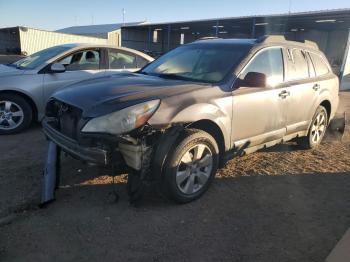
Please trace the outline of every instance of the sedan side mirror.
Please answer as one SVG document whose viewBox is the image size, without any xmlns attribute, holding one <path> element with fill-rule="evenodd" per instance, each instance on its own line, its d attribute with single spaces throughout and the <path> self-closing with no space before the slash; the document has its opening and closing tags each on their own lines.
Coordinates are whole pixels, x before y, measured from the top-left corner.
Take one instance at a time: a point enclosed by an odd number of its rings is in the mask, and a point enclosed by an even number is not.
<svg viewBox="0 0 350 262">
<path fill-rule="evenodd" d="M 266 87 L 267 85 L 267 77 L 265 74 L 256 72 L 249 72 L 245 77 L 243 80 L 244 85 L 250 87 Z"/>
<path fill-rule="evenodd" d="M 51 73 L 62 73 L 66 71 L 66 70 L 65 66 L 59 63 L 55 63 L 51 65 L 50 70 Z"/>
</svg>

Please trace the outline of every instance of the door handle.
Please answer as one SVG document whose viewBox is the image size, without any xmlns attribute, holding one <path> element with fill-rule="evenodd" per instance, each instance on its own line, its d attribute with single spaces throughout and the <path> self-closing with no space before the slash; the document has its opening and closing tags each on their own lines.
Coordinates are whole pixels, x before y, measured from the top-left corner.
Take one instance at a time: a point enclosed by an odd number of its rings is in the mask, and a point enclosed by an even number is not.
<svg viewBox="0 0 350 262">
<path fill-rule="evenodd" d="M 284 90 L 280 92 L 279 95 L 280 98 L 284 99 L 289 96 L 290 96 L 290 92 L 285 90 Z"/>
<path fill-rule="evenodd" d="M 320 89 L 320 85 L 319 84 L 315 84 L 313 87 L 314 90 L 317 91 Z"/>
</svg>

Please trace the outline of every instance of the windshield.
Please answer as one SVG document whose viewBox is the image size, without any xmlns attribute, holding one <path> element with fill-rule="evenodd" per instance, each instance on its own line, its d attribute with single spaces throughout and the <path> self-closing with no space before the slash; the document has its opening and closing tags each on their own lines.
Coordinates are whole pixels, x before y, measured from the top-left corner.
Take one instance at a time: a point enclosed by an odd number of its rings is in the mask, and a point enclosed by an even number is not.
<svg viewBox="0 0 350 262">
<path fill-rule="evenodd" d="M 62 46 L 56 46 L 38 52 L 33 54 L 14 63 L 12 65 L 16 66 L 19 69 L 33 69 L 40 65 L 44 63 L 48 60 L 60 54 L 61 53 L 66 51 L 70 49 L 72 47 Z"/>
<path fill-rule="evenodd" d="M 175 49 L 164 55 L 149 65 L 144 68 L 141 72 L 147 74 L 168 77 L 172 77 L 180 79 L 212 83 L 220 82 L 226 77 L 248 52 L 249 46 L 245 46 L 239 45 L 235 46 L 231 45 L 209 45 L 195 44 L 193 45 L 183 46 Z"/>
</svg>

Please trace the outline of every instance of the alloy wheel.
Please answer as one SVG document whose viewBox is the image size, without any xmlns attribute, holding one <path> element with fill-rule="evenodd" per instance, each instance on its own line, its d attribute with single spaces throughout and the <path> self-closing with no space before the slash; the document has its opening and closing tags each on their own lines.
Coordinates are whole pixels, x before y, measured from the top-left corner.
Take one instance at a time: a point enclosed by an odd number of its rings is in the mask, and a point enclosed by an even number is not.
<svg viewBox="0 0 350 262">
<path fill-rule="evenodd" d="M 212 153 L 210 149 L 207 145 L 203 144 L 197 144 L 186 152 L 182 157 L 179 164 L 177 168 L 176 177 L 176 183 L 179 190 L 183 193 L 188 195 L 193 194 L 197 192 L 207 183 L 212 171 L 213 165 L 213 157 Z"/>
<path fill-rule="evenodd" d="M 24 113 L 22 108 L 17 104 L 11 101 L 0 101 L 0 129 L 3 130 L 11 130 L 17 128 L 23 121 L 24 117 Z"/>
<path fill-rule="evenodd" d="M 326 121 L 326 117 L 325 112 L 321 111 L 316 117 L 312 125 L 311 132 L 311 138 L 313 143 L 315 143 L 315 144 L 320 142 L 325 132 L 327 125 Z"/>
</svg>

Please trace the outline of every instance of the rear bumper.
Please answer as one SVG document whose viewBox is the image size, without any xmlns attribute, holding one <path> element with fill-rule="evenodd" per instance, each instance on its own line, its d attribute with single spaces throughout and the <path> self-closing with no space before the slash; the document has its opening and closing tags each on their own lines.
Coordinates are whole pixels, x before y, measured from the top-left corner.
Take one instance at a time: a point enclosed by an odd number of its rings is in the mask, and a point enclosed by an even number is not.
<svg viewBox="0 0 350 262">
<path fill-rule="evenodd" d="M 70 138 L 65 136 L 52 127 L 49 123 L 49 120 L 45 119 L 42 121 L 43 131 L 48 138 L 57 145 L 65 152 L 73 157 L 83 161 L 100 165 L 109 165 L 109 157 L 108 151 L 100 148 L 92 147 L 84 147 L 80 145 L 74 140 Z"/>
</svg>

